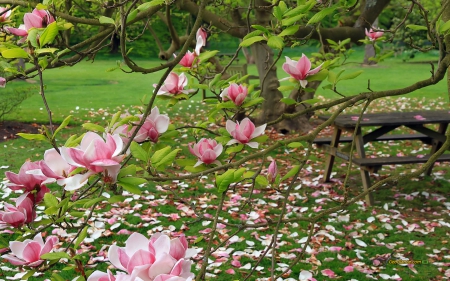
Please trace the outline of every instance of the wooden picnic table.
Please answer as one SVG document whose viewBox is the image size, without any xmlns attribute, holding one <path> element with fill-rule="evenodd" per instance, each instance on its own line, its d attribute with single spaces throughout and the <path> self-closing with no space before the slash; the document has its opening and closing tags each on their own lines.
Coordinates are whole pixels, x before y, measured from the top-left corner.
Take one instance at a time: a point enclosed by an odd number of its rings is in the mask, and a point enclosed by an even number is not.
<svg viewBox="0 0 450 281">
<path fill-rule="evenodd" d="M 354 141 L 357 155 L 352 158 L 352 162 L 360 167 L 364 191 L 370 187 L 370 181 L 369 172 L 376 172 L 384 165 L 401 164 L 424 163 L 428 161 L 429 157 L 437 151 L 446 140 L 445 133 L 450 122 L 450 111 L 446 110 L 440 111 L 400 112 L 395 112 L 368 114 L 364 114 L 355 135 Z M 314 140 L 314 143 L 325 148 L 327 153 L 326 163 L 324 179 L 327 183 L 330 179 L 335 157 L 350 161 L 349 149 L 349 144 L 344 149 L 339 149 L 339 143 L 351 143 L 354 139 L 351 137 L 341 137 L 343 132 L 349 132 L 354 133 L 360 115 L 353 114 L 339 115 L 333 123 L 334 130 L 331 138 L 319 138 Z M 406 156 L 402 157 L 396 156 L 388 157 L 366 158 L 364 144 L 375 141 L 398 141 L 401 140 L 419 140 L 425 143 L 432 145 L 430 154 L 423 157 L 411 156 Z M 387 134 L 400 126 L 405 126 L 419 133 L 416 134 Z M 362 127 L 380 127 L 370 132 L 363 135 Z M 437 161 L 450 161 L 450 154 L 442 154 Z M 373 196 L 370 192 L 366 197 L 366 202 L 369 206 L 373 204 Z M 427 124 L 439 124 L 437 131 L 431 129 L 423 126 Z M 328 120 L 331 115 L 321 115 L 318 119 Z M 432 166 L 427 171 L 428 176 L 431 172 Z"/>
</svg>

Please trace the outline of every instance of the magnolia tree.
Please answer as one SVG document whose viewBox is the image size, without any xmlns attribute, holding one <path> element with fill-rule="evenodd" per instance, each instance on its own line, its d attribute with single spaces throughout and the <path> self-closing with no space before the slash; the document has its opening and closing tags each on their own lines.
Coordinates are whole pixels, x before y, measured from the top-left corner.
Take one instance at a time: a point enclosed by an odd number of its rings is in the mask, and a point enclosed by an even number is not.
<svg viewBox="0 0 450 281">
<path fill-rule="evenodd" d="M 5 203 L 0 215 L 0 226 L 14 235 L 2 251 L 4 260 L 23 269 L 23 280 L 38 272 L 51 272 L 60 259 L 67 264 L 67 271 L 73 273 L 73 280 L 147 280 L 205 280 L 211 255 L 243 231 L 264 229 L 270 232 L 268 243 L 246 278 L 257 279 L 252 274 L 261 262 L 268 260 L 272 265 L 264 278 L 275 279 L 290 273 L 304 256 L 317 229 L 315 224 L 325 216 L 344 209 L 385 183 L 398 180 L 400 176 L 393 176 L 377 182 L 354 198 L 349 198 L 345 183 L 336 193 L 336 206 L 307 216 L 291 216 L 295 207 L 289 199 L 307 162 L 312 149 L 312 140 L 345 109 L 357 103 L 369 103 L 382 97 L 400 95 L 441 81 L 450 63 L 449 51 L 450 5 L 445 0 L 438 18 L 426 20 L 427 26 L 407 26 L 413 29 L 424 30 L 440 53 L 439 62 L 428 79 L 416 82 L 404 88 L 378 92 L 362 92 L 355 96 L 347 96 L 325 103 L 309 100 L 309 105 L 294 113 L 280 115 L 266 123 L 255 125 L 250 114 L 266 100 L 260 96 L 266 86 L 263 75 L 261 90 L 255 91 L 255 85 L 245 84 L 246 77 L 233 76 L 222 79 L 228 67 L 217 69 L 212 62 L 218 51 L 204 50 L 209 32 L 216 32 L 213 27 L 201 27 L 202 18 L 208 18 L 215 5 L 203 0 L 199 5 L 189 1 L 122 1 L 92 2 L 92 13 L 104 11 L 98 18 L 74 16 L 69 1 L 46 0 L 42 3 L 0 0 L 5 5 L 0 12 L 5 40 L 0 44 L 4 69 L 11 72 L 1 81 L 7 81 L 20 76 L 37 75 L 40 82 L 40 94 L 48 112 L 49 124 L 41 134 L 21 134 L 26 140 L 47 142 L 49 147 L 41 161 L 23 163 L 18 173 L 7 172 L 8 188 L 18 193 L 16 197 Z M 177 233 L 131 233 L 123 248 L 113 243 L 107 249 L 110 266 L 107 271 L 88 271 L 81 255 L 93 254 L 78 251 L 87 238 L 90 223 L 104 211 L 98 206 L 107 202 L 113 204 L 124 200 L 123 192 L 140 195 L 148 182 L 161 183 L 187 179 L 198 179 L 209 176 L 219 197 L 219 204 L 213 215 L 193 209 L 200 220 L 211 222 L 211 228 L 204 238 L 206 242 L 203 250 L 190 249 L 185 235 Z M 165 69 L 160 81 L 155 85 L 144 111 L 138 115 L 127 115 L 117 111 L 105 126 L 87 123 L 82 126 L 89 132 L 61 141 L 58 137 L 71 120 L 69 116 L 56 128 L 53 124 L 51 111 L 45 99 L 45 70 L 77 63 L 81 58 L 93 56 L 110 43 L 104 39 L 118 37 L 124 63 L 117 66 L 125 72 L 140 72 L 146 74 Z M 266 26 L 253 24 L 250 16 L 241 28 L 246 34 L 240 46 L 259 45 L 256 55 L 266 48 L 267 52 L 259 60 L 267 60 L 266 73 L 270 73 L 282 55 L 285 46 L 295 45 L 297 33 L 306 28 L 313 34 L 319 31 L 320 21 L 332 13 L 359 5 L 354 1 L 314 1 L 297 2 L 289 6 L 283 1 L 263 2 L 264 6 L 247 5 L 248 16 L 254 11 L 272 15 Z M 128 29 L 142 21 L 149 23 L 156 14 L 170 23 L 173 9 L 181 7 L 196 15 L 196 20 L 188 35 L 177 40 L 176 48 L 181 48 L 177 56 L 168 62 L 153 68 L 141 67 L 127 55 Z M 336 92 L 339 81 L 355 78 L 360 72 L 344 74 L 332 71 L 347 57 L 345 47 L 352 40 L 328 41 L 334 54 L 321 53 L 312 58 L 300 53 L 294 58 L 286 57 L 283 67 L 290 85 L 279 87 L 281 91 L 294 91 L 297 95 L 282 101 L 296 108 L 305 103 L 301 98 L 311 91 L 310 85 L 326 79 L 329 83 L 325 87 Z M 166 140 L 177 136 L 176 125 L 153 104 L 156 98 L 164 99 L 169 106 L 197 95 L 200 90 L 209 90 L 214 98 L 209 99 L 210 111 L 204 120 L 192 125 L 192 134 L 198 136 L 198 142 L 187 144 L 191 157 L 180 158 L 181 148 L 167 145 Z M 330 119 L 303 136 L 285 138 L 267 146 L 266 127 L 332 106 L 337 106 Z M 277 272 L 276 262 L 278 247 L 282 242 L 277 238 L 285 226 L 302 222 L 308 224 L 303 230 L 307 238 L 299 246 L 301 250 L 288 266 Z M 244 207 L 253 203 L 252 192 L 257 185 L 280 191 L 281 202 L 274 219 L 251 221 Z M 221 213 L 231 191 L 244 185 L 250 186 L 240 220 L 232 223 L 222 219 Z M 286 174 L 280 175 L 277 160 L 266 161 L 266 155 L 284 147 L 296 148 L 305 146 L 303 152 Z M 66 38 L 75 24 L 98 26 L 98 35 L 68 47 Z M 360 28 L 367 37 L 361 43 L 374 44 L 390 38 L 382 30 Z M 76 231 L 75 237 L 63 242 L 56 236 L 42 235 L 53 229 Z M 34 66 L 28 69 L 16 71 L 12 65 L 16 59 L 25 59 Z M 431 161 L 450 146 L 448 140 L 430 161 L 411 175 L 418 175 L 431 166 Z M 303 270 L 294 279 L 315 280 L 311 272 Z M 256 171 L 243 167 L 254 160 L 262 160 Z M 425 12 L 425 7 L 412 0 L 409 7 Z M 232 229 L 232 235 L 218 234 L 223 226 Z M 44 208 L 44 216 L 36 220 L 38 207 Z M 16 23 L 8 19 L 21 11 Z M 52 280 L 63 280 L 57 273 L 52 273 Z M 279 52 L 276 58 L 271 57 L 272 49 Z M 328 271 L 322 274 L 332 277 L 333 273 Z M 198 270 L 193 274 L 193 262 Z"/>
</svg>

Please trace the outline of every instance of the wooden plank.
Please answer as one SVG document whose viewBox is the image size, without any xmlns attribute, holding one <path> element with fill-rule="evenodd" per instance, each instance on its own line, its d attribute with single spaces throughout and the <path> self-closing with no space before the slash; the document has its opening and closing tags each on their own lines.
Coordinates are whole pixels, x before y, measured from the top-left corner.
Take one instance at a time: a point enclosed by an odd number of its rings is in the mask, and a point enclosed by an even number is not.
<svg viewBox="0 0 450 281">
<path fill-rule="evenodd" d="M 403 164 L 407 164 L 424 163 L 428 161 L 430 155 L 426 155 L 421 158 L 415 156 L 395 157 L 388 157 L 366 158 L 354 158 L 352 159 L 354 163 L 360 166 L 374 166 L 398 164 L 398 165 Z M 443 154 L 438 158 L 436 162 L 450 162 L 450 154 Z"/>
<path fill-rule="evenodd" d="M 364 114 L 359 126 L 382 126 L 391 125 L 393 126 L 429 124 L 442 123 L 450 123 L 450 114 L 448 110 L 441 110 L 437 111 L 428 111 L 406 112 L 392 112 L 368 114 Z M 334 124 L 341 127 L 350 128 L 355 128 L 359 115 L 344 114 L 346 115 L 341 115 L 336 118 Z M 331 115 L 320 115 L 318 119 L 324 120 L 328 120 Z"/>
<path fill-rule="evenodd" d="M 384 135 L 379 137 L 371 141 L 381 141 L 400 140 L 418 140 L 422 141 L 426 143 L 431 143 L 431 138 L 423 134 L 397 134 L 393 135 Z M 331 138 L 326 137 L 328 138 L 317 138 L 312 142 L 318 145 L 330 144 L 331 142 Z M 341 137 L 339 141 L 341 143 L 343 143 L 352 142 L 353 138 L 351 136 L 349 137 Z M 366 140 L 364 137 L 364 141 L 366 144 Z"/>
</svg>

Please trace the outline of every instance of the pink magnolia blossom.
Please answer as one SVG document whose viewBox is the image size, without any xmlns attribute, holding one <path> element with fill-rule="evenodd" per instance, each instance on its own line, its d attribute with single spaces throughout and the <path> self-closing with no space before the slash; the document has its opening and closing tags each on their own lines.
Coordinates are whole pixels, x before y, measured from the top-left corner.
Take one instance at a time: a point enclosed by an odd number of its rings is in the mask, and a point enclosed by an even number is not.
<svg viewBox="0 0 450 281">
<path fill-rule="evenodd" d="M 284 63 L 282 67 L 284 71 L 290 75 L 293 78 L 299 81 L 301 86 L 305 88 L 308 82 L 307 79 L 306 81 L 307 76 L 315 74 L 319 72 L 321 68 L 322 64 L 315 68 L 316 69 L 311 69 L 311 62 L 303 53 L 302 56 L 298 61 L 291 60 L 289 57 L 286 56 L 286 63 Z"/>
<path fill-rule="evenodd" d="M 92 132 L 87 132 L 83 138 L 79 146 L 74 148 L 69 148 L 63 147 L 60 149 L 62 158 L 69 164 L 76 167 L 83 167 L 89 170 L 90 174 L 97 173 L 104 173 L 104 181 L 106 182 L 115 183 L 121 166 L 120 163 L 126 155 L 120 154 L 123 147 L 123 142 L 119 135 L 106 134 L 106 141 L 96 133 Z M 73 188 L 65 186 L 65 190 L 74 190 Z"/>
<path fill-rule="evenodd" d="M 246 86 L 235 84 L 237 83 L 231 83 L 229 87 L 225 88 L 220 95 L 224 101 L 228 99 L 232 100 L 237 106 L 240 106 L 248 95 L 248 90 Z"/>
<path fill-rule="evenodd" d="M 370 41 L 374 41 L 382 36 L 383 36 L 384 32 L 382 31 L 380 31 L 374 32 L 372 28 L 368 31 L 369 30 L 365 29 L 365 33 L 367 37 L 368 37 Z"/>
<path fill-rule="evenodd" d="M 194 167 L 201 165 L 202 163 L 209 164 L 213 163 L 217 165 L 222 165 L 218 160 L 216 160 L 218 156 L 222 153 L 223 149 L 222 144 L 217 144 L 216 140 L 203 138 L 192 147 L 190 145 L 189 148 L 190 152 L 198 158 L 198 162 L 196 163 Z"/>
<path fill-rule="evenodd" d="M 158 92 L 157 95 L 176 95 L 182 93 L 187 94 L 191 91 L 187 90 L 184 90 L 184 88 L 187 84 L 188 83 L 187 78 L 183 72 L 179 75 L 173 72 L 171 72 Z M 157 83 L 152 86 L 157 87 Z"/>
<path fill-rule="evenodd" d="M 207 38 L 207 33 L 205 29 L 201 27 L 197 30 L 196 37 L 197 42 L 201 41 L 200 42 L 202 43 L 201 46 L 206 46 Z M 198 42 L 197 44 L 199 44 Z"/>
<path fill-rule="evenodd" d="M 165 281 L 170 280 L 177 281 L 188 280 L 195 276 L 190 272 L 191 262 L 187 260 L 195 251 L 188 249 L 187 241 L 184 236 L 172 240 L 166 235 L 159 233 L 155 234 L 149 239 L 138 233 L 133 233 L 125 243 L 125 247 L 111 246 L 108 253 L 108 257 L 113 266 L 130 274 L 130 277 L 116 275 L 124 278 L 123 280 Z M 101 281 L 114 279 L 91 279 Z"/>
<path fill-rule="evenodd" d="M 4 211 L 0 211 L 0 229 L 5 227 L 9 225 L 13 227 L 17 228 L 25 224 L 33 222 L 36 217 L 36 214 L 34 210 L 34 205 L 32 200 L 28 197 L 28 193 L 23 193 L 20 197 L 16 199 L 15 206 L 4 202 Z"/>
<path fill-rule="evenodd" d="M 277 176 L 278 172 L 278 170 L 277 165 L 275 160 L 272 160 L 272 161 L 268 168 L 268 179 L 270 183 L 274 183 L 275 180 Z"/>
<path fill-rule="evenodd" d="M 55 21 L 54 17 L 46 10 L 41 10 L 35 9 L 30 13 L 26 13 L 24 16 L 23 21 L 24 19 L 24 24 L 19 26 L 19 28 L 7 28 L 9 32 L 15 35 L 23 37 L 27 37 L 28 35 L 28 31 L 32 28 L 43 28 L 47 27 L 47 25 Z"/>
<path fill-rule="evenodd" d="M 50 191 L 44 184 L 44 181 L 48 178 L 44 175 L 40 174 L 34 174 L 34 170 L 40 170 L 39 162 L 32 162 L 26 161 L 21 167 L 18 174 L 9 171 L 4 173 L 10 182 L 6 184 L 10 189 L 15 190 L 24 190 L 25 192 L 29 192 L 37 190 L 37 193 L 33 194 L 29 193 L 28 196 L 32 201 L 36 203 L 40 203 L 43 198 L 44 194 Z"/>
<path fill-rule="evenodd" d="M 185 67 L 191 68 L 196 57 L 196 52 L 192 53 L 191 51 L 187 51 L 186 53 L 180 61 L 179 64 Z"/>
<path fill-rule="evenodd" d="M 158 107 L 155 106 L 151 111 L 150 115 L 148 115 L 144 122 L 143 126 L 140 129 L 134 139 L 137 142 L 142 142 L 149 138 L 153 142 L 157 142 L 159 137 L 162 133 L 166 132 L 170 124 L 170 120 L 168 116 L 164 114 L 160 114 Z M 143 116 L 138 116 L 141 118 Z"/>
<path fill-rule="evenodd" d="M 0 86 L 1 88 L 5 88 L 6 84 L 6 79 L 2 77 L 0 77 Z"/>
<path fill-rule="evenodd" d="M 0 16 L 0 22 L 4 22 L 8 19 L 11 14 L 11 10 L 9 8 L 1 7 L 0 8 L 0 13 L 4 13 Z"/>
<path fill-rule="evenodd" d="M 49 183 L 56 182 L 61 186 L 65 186 L 65 190 L 75 190 L 80 188 L 86 184 L 89 177 L 92 173 L 87 173 L 77 174 L 69 176 L 71 172 L 78 167 L 71 165 L 53 148 L 45 151 L 44 156 L 44 160 L 39 163 L 42 174 L 48 178 L 43 183 Z"/>
<path fill-rule="evenodd" d="M 45 244 L 40 232 L 33 238 L 33 240 L 27 239 L 23 242 L 15 241 L 10 242 L 10 247 L 12 255 L 3 255 L 2 257 L 9 261 L 11 264 L 20 266 L 24 265 L 32 267 L 37 267 L 44 261 L 40 259 L 41 255 L 48 253 L 53 249 L 54 245 L 60 242 L 56 236 L 51 236 L 47 237 Z"/>
<path fill-rule="evenodd" d="M 260 126 L 255 128 L 255 126 L 251 120 L 245 117 L 239 124 L 238 120 L 236 123 L 230 120 L 227 120 L 226 125 L 226 129 L 230 134 L 234 138 L 228 142 L 227 145 L 231 145 L 237 143 L 246 144 L 253 148 L 258 148 L 259 144 L 251 140 L 263 134 L 266 126 L 266 124 Z"/>
</svg>

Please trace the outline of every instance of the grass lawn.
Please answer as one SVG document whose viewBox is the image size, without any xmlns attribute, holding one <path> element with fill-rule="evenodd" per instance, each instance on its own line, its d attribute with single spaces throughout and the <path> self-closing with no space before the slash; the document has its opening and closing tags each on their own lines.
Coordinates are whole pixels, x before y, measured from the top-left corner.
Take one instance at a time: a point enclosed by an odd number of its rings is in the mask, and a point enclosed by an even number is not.
<svg viewBox="0 0 450 281">
<path fill-rule="evenodd" d="M 275 262 L 276 272 L 281 273 L 299 253 L 311 226 L 315 232 L 303 258 L 283 278 L 297 281 L 301 270 L 310 270 L 317 280 L 328 280 L 325 269 L 330 269 L 340 278 L 359 280 L 396 278 L 396 274 L 404 280 L 443 280 L 438 276 L 450 275 L 448 242 L 450 203 L 448 196 L 450 187 L 450 170 L 447 164 L 436 165 L 432 177 L 420 177 L 385 185 L 375 193 L 376 206 L 366 207 L 361 200 L 344 211 L 325 216 L 312 226 L 300 219 L 313 216 L 325 209 L 336 206 L 343 197 L 343 180 L 346 174 L 347 164 L 337 159 L 331 184 L 322 182 L 325 154 L 320 150 L 314 150 L 305 168 L 295 182 L 294 190 L 287 196 L 288 202 L 286 217 L 295 219 L 280 228 Z M 165 230 L 173 233 L 184 232 L 191 245 L 199 250 L 194 271 L 198 270 L 213 222 L 200 216 L 205 213 L 213 216 L 218 208 L 220 196 L 213 184 L 213 175 L 200 178 L 162 183 L 148 182 L 141 195 L 126 194 L 127 199 L 121 202 L 100 204 L 97 209 L 105 214 L 90 223 L 89 237 L 93 242 L 82 244 L 79 251 L 88 270 L 106 270 L 109 264 L 101 261 L 107 257 L 105 246 L 115 242 L 122 245 L 132 231 L 148 234 Z M 84 62 L 76 66 L 45 72 L 46 96 L 58 122 L 68 115 L 73 113 L 76 123 L 61 133 L 60 140 L 82 131 L 78 124 L 89 121 L 105 125 L 118 106 L 122 111 L 137 112 L 143 95 L 148 98 L 161 74 L 125 74 L 119 71 L 105 72 L 116 64 L 114 60 L 98 60 L 93 64 Z M 242 182 L 226 193 L 223 207 L 219 215 L 221 226 L 212 245 L 217 251 L 211 257 L 207 278 L 218 280 L 243 280 L 266 248 L 273 234 L 273 226 L 235 232 L 242 223 L 256 223 L 277 220 L 289 181 L 277 187 L 259 186 L 252 191 L 249 181 Z M 346 96 L 366 91 L 369 78 L 372 91 L 403 87 L 414 81 L 427 78 L 431 66 L 424 64 L 399 64 L 400 58 L 393 58 L 375 67 L 365 67 L 363 74 L 356 79 L 338 85 L 338 90 Z M 405 97 L 385 99 L 372 104 L 368 111 L 448 108 L 448 96 L 444 80 L 436 86 L 420 90 Z M 26 159 L 39 160 L 49 145 L 18 139 L 0 143 L 0 165 L 16 172 Z M 208 105 L 195 101 L 183 101 L 172 108 L 164 108 L 164 101 L 156 102 L 161 110 L 169 115 L 173 124 L 180 127 L 206 118 Z M 30 122 L 46 122 L 46 114 L 39 96 L 35 95 L 24 102 L 18 112 L 6 118 Z M 384 141 L 368 147 L 368 153 L 398 154 L 425 153 L 427 147 L 418 142 L 405 141 L 392 145 Z M 284 147 L 275 151 L 281 176 L 286 174 L 301 156 L 305 154 L 305 149 Z M 194 141 L 192 132 L 184 128 L 169 145 L 183 149 L 181 155 L 192 159 L 185 144 Z M 373 182 L 392 175 L 417 169 L 417 165 L 385 167 L 371 178 Z M 356 167 L 351 170 L 348 189 L 350 199 L 362 190 L 359 171 Z M 265 257 L 256 269 L 253 280 L 259 277 L 267 277 L 272 265 L 271 258 Z M 67 280 L 73 279 L 76 273 L 62 262 L 55 268 Z M 249 170 L 268 165 L 267 159 L 257 159 L 245 164 Z M 55 228 L 54 232 L 64 241 L 74 236 L 74 229 L 66 234 Z M 339 98 L 334 92 L 319 90 L 322 99 Z M 288 137 L 271 132 L 269 143 Z M 345 65 L 348 72 L 362 69 L 357 63 Z M 413 266 L 395 264 L 405 260 L 421 261 Z M 0 277 L 14 275 L 16 271 L 8 271 L 2 267 Z M 30 87 L 23 82 L 14 82 L 11 87 Z M 52 192 L 59 193 L 61 188 L 52 184 Z M 278 63 L 281 78 L 286 76 L 280 68 L 284 60 Z M 155 66 L 161 62 L 146 62 L 148 66 Z M 357 53 L 354 60 L 361 61 L 361 53 Z M 230 238 L 222 248 L 219 243 Z M 43 280 L 43 275 L 29 280 Z M 101 231 L 101 237 L 94 235 L 95 231 Z M 174 163 L 173 172 L 180 169 Z M 331 134 L 329 129 L 322 134 Z M 40 209 L 39 216 L 45 216 Z M 248 148 L 245 153 L 254 151 Z"/>
</svg>

